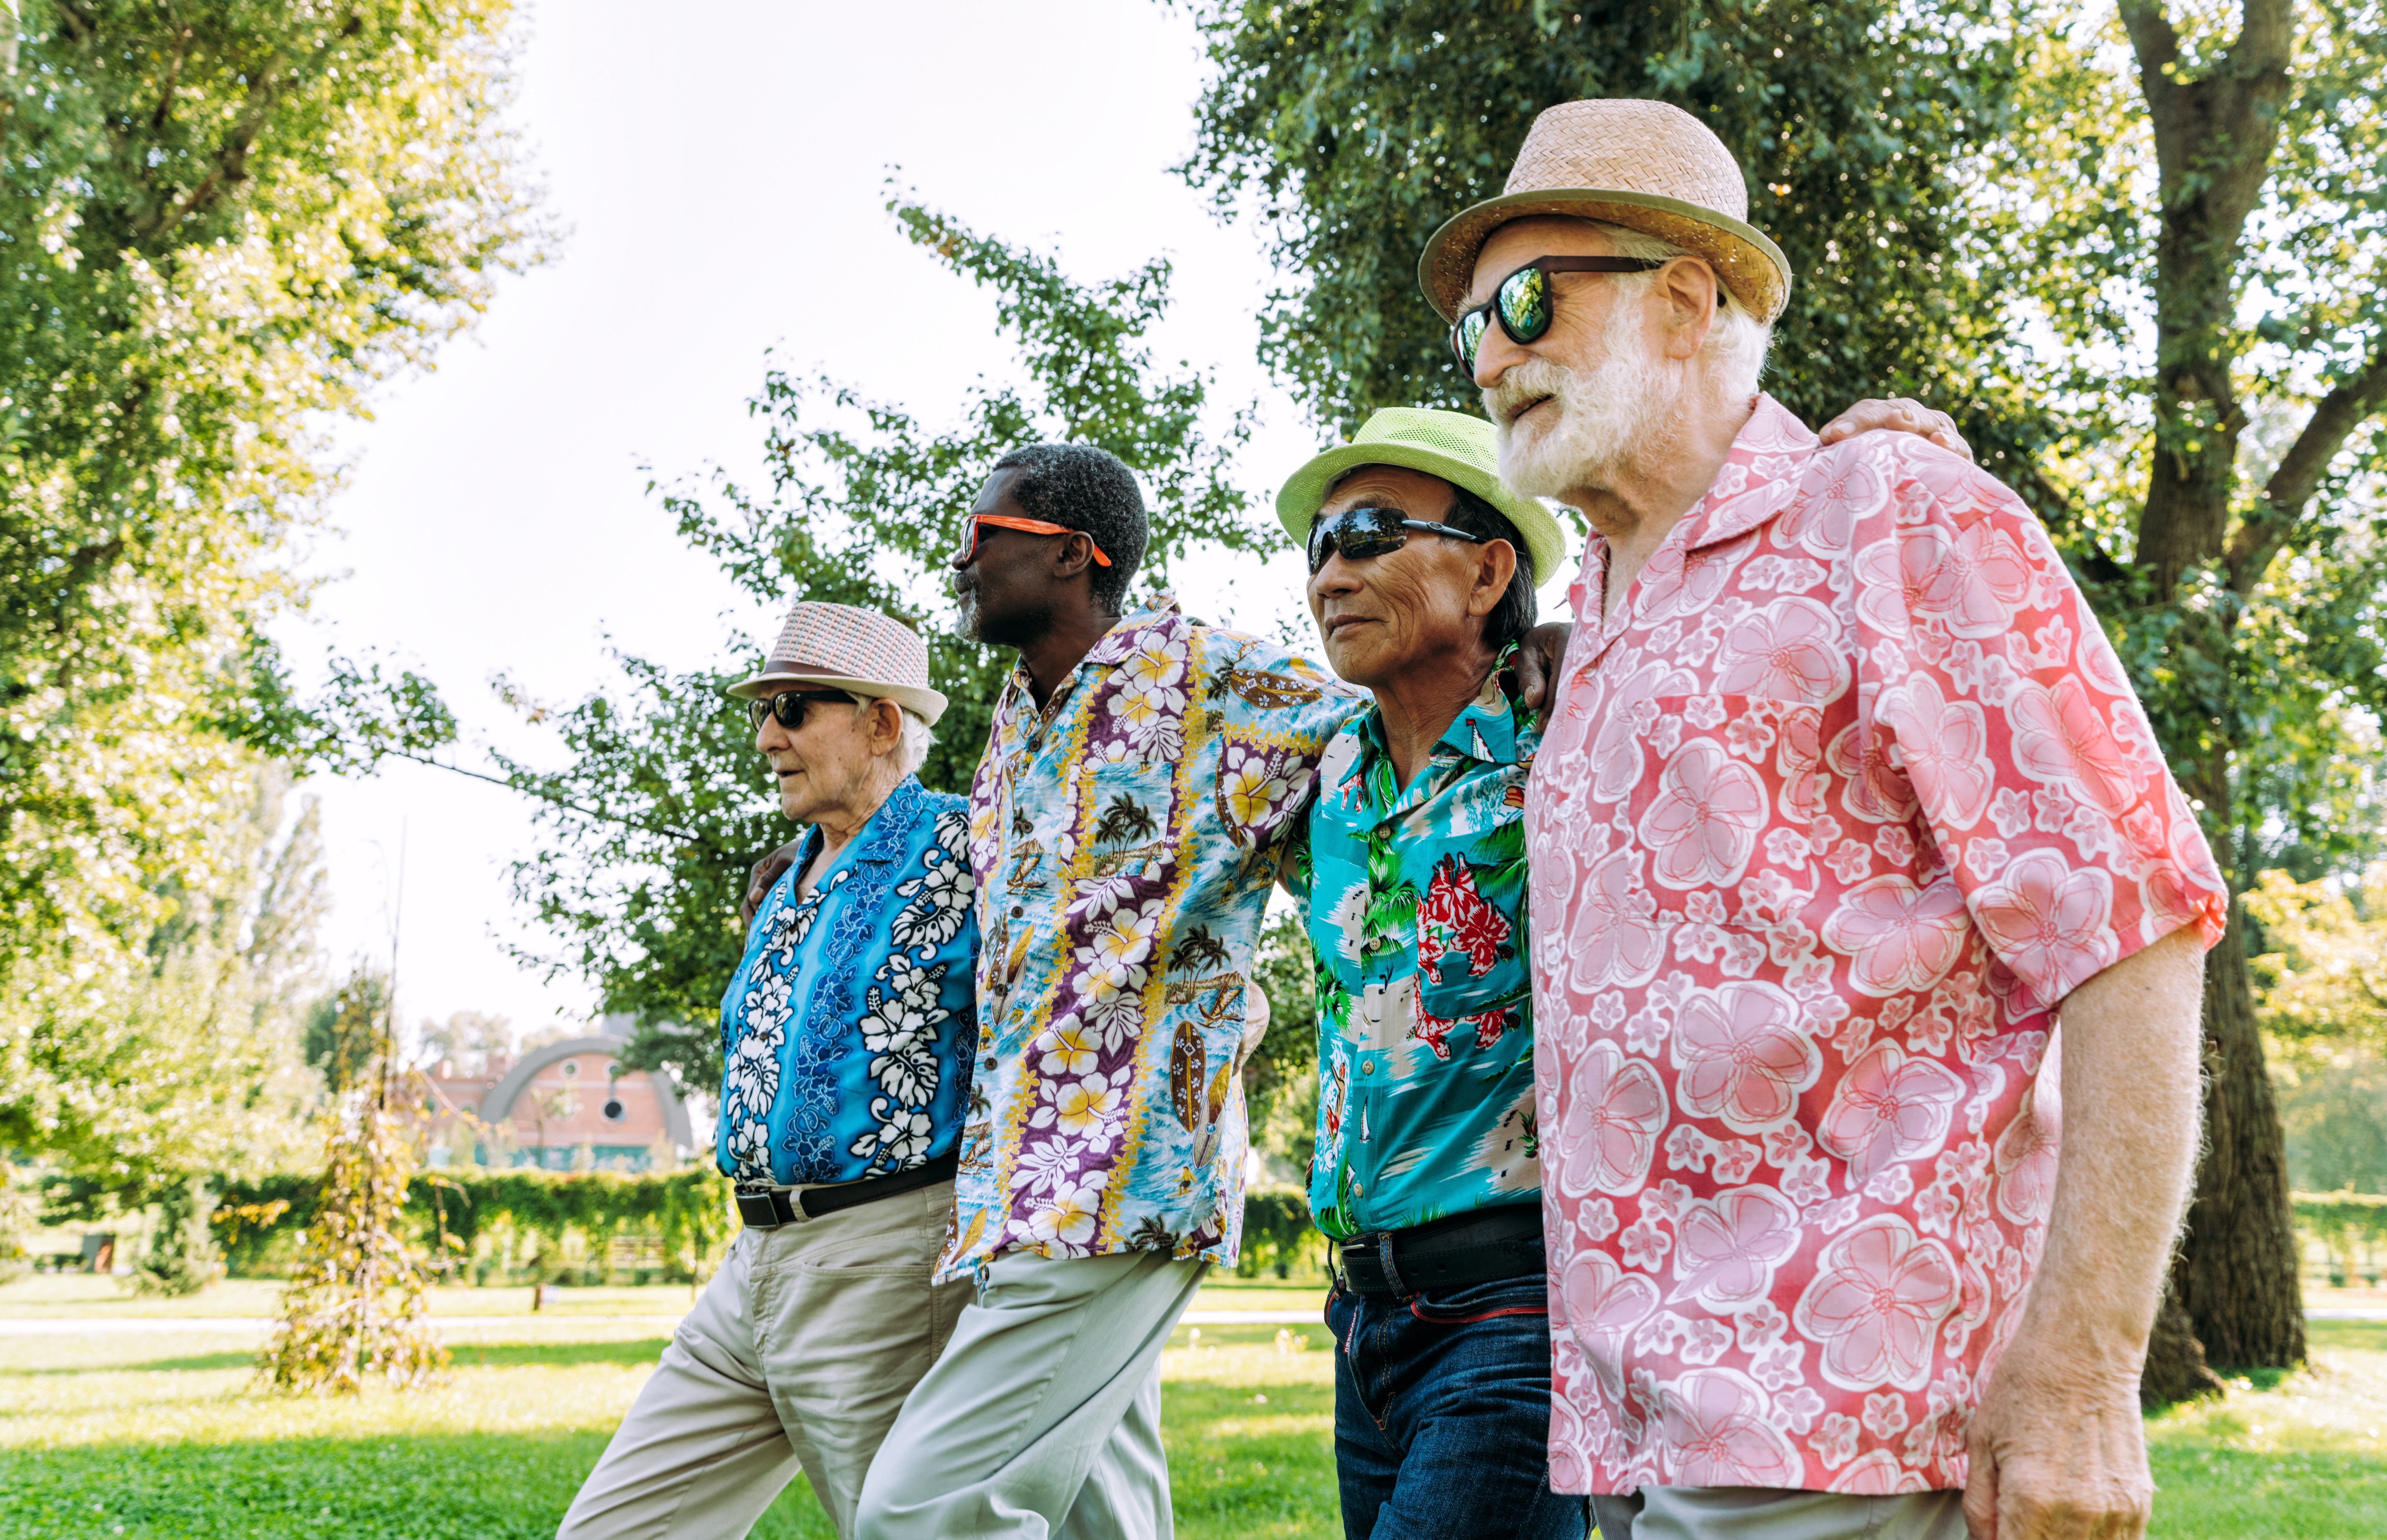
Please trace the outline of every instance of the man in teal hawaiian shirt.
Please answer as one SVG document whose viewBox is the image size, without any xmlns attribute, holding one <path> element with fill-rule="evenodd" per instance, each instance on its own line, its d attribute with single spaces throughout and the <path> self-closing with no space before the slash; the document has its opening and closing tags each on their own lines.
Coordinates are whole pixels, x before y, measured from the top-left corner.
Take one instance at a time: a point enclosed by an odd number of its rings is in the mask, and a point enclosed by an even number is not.
<svg viewBox="0 0 2387 1540">
<path fill-rule="evenodd" d="M 1454 412 L 1394 409 L 1375 413 L 1354 441 L 1307 464 L 1280 493 L 1279 517 L 1308 551 L 1310 605 L 1334 671 L 1374 697 L 1327 748 L 1307 830 L 1285 879 L 1305 904 L 1318 970 L 1320 1096 L 1309 1203 L 1339 1262 L 1328 1319 L 1337 1331 L 1337 1470 L 1345 1533 L 1580 1538 L 1586 1530 L 1583 1502 L 1550 1493 L 1545 1461 L 1550 1354 L 1540 1226 L 1522 808 L 1538 736 L 1510 663 L 1534 622 L 1534 584 L 1563 558 L 1563 537 L 1547 509 L 1499 487 L 1492 425 Z"/>
</svg>

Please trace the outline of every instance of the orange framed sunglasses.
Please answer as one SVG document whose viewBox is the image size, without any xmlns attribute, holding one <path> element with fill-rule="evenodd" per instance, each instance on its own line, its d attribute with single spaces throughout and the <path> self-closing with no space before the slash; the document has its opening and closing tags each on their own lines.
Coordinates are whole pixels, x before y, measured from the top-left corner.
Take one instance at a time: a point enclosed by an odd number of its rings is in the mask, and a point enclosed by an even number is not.
<svg viewBox="0 0 2387 1540">
<path fill-rule="evenodd" d="M 975 559 L 980 525 L 989 525 L 1042 536 L 1064 536 L 1084 532 L 1049 522 L 1009 516 L 987 514 L 970 514 L 966 519 L 966 544 L 952 563 L 956 568 L 967 566 Z M 1092 549 L 1093 560 L 1098 565 L 1108 567 L 1112 563 L 1097 544 Z"/>
</svg>

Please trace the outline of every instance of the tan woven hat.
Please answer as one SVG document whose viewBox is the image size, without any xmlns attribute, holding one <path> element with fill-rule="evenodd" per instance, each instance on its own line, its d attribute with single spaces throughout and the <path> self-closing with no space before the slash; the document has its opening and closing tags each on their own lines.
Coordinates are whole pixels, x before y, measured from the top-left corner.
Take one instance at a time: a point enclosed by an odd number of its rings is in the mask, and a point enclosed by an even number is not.
<svg viewBox="0 0 2387 1540">
<path fill-rule="evenodd" d="M 1724 285 L 1761 322 L 1772 323 L 1786 305 L 1792 274 L 1786 257 L 1771 240 L 1747 223 L 1748 190 L 1738 164 L 1719 138 L 1689 113 L 1665 103 L 1634 99 L 1600 99 L 1563 103 L 1539 113 L 1520 150 L 1502 196 L 1470 207 L 1434 232 L 1420 261 L 1420 281 L 1430 302 L 1446 320 L 1454 320 L 1471 284 L 1477 254 L 1493 231 L 1505 222 L 1538 215 L 1560 215 L 1593 220 L 1648 233 L 1684 247 L 1712 263 Z"/>
<path fill-rule="evenodd" d="M 734 698 L 753 699 L 804 686 L 891 699 L 932 726 L 945 710 L 948 698 L 928 687 L 928 651 L 915 630 L 885 614 L 852 606 L 818 601 L 799 601 L 794 605 L 760 673 L 728 688 Z"/>
</svg>

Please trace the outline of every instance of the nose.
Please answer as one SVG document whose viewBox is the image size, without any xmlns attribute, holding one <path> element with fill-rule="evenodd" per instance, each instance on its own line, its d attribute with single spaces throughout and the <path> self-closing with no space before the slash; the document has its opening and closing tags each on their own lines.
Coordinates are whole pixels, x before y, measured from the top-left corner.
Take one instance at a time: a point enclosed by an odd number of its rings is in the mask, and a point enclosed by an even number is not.
<svg viewBox="0 0 2387 1540">
<path fill-rule="evenodd" d="M 755 744 L 757 751 L 766 754 L 789 748 L 791 741 L 786 730 L 779 723 L 775 715 L 766 713 L 757 727 Z"/>
<path fill-rule="evenodd" d="M 1487 327 L 1478 346 L 1472 378 L 1479 389 L 1490 389 L 1496 386 L 1506 370 L 1527 358 L 1526 350 L 1509 338 L 1506 331 L 1496 319 Z"/>
<path fill-rule="evenodd" d="M 1338 548 L 1329 555 L 1326 561 L 1309 580 L 1308 590 L 1314 609 L 1320 607 L 1326 599 L 1346 596 L 1360 590 L 1364 583 L 1356 564 L 1346 560 Z"/>
</svg>

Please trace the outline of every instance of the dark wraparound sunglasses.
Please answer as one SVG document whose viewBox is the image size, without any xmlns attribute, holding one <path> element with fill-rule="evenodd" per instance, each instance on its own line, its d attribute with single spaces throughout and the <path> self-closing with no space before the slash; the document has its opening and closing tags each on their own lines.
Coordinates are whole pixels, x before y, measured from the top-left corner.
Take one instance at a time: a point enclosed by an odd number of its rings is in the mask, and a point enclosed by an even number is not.
<svg viewBox="0 0 2387 1540">
<path fill-rule="evenodd" d="M 1444 524 L 1411 519 L 1401 510 L 1362 506 L 1320 519 L 1314 523 L 1307 540 L 1308 572 L 1314 576 L 1338 549 L 1348 560 L 1362 560 L 1383 556 L 1404 548 L 1410 531 L 1429 532 L 1479 544 L 1495 538 Z"/>
<path fill-rule="evenodd" d="M 1552 322 L 1554 307 L 1549 274 L 1564 272 L 1641 272 L 1665 266 L 1661 260 L 1612 257 L 1544 257 L 1513 271 L 1501 280 L 1492 298 L 1459 314 L 1451 328 L 1450 344 L 1463 369 L 1472 377 L 1481 344 L 1496 314 L 1506 335 L 1522 347 L 1545 335 Z"/>
<path fill-rule="evenodd" d="M 748 713 L 758 733 L 766 719 L 775 719 L 790 734 L 801 729 L 813 702 L 830 702 L 855 703 L 855 698 L 846 692 L 789 690 L 746 701 Z"/>
</svg>

